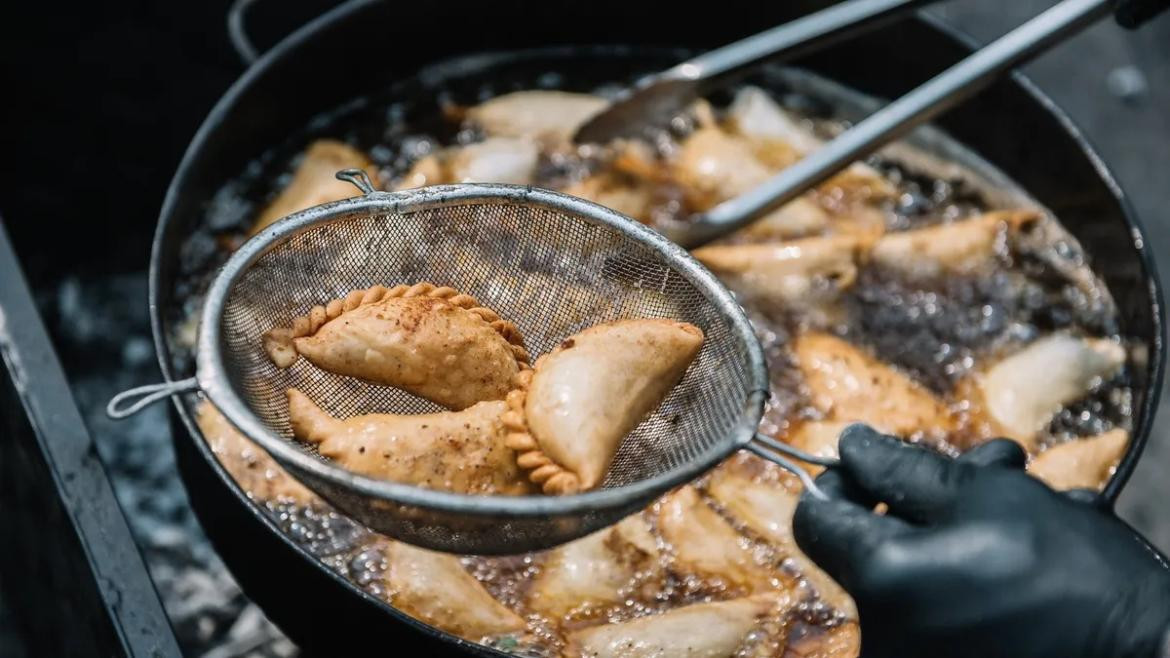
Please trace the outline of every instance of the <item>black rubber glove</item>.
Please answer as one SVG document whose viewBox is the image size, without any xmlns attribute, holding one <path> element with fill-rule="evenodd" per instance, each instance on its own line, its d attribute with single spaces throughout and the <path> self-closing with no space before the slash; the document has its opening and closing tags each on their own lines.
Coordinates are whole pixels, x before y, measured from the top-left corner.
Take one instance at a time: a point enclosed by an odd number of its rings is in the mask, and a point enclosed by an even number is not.
<svg viewBox="0 0 1170 658">
<path fill-rule="evenodd" d="M 828 502 L 804 495 L 794 515 L 795 537 L 802 550 L 847 589 L 858 604 L 864 657 L 1011 656 L 1017 658 L 1094 656 L 1150 658 L 1161 655 L 1170 618 L 1170 576 L 1165 559 L 1089 492 L 1058 493 L 1023 472 L 1025 455 L 1015 442 L 993 440 L 953 460 L 858 425 L 847 428 L 840 438 L 841 466 L 825 472 L 816 480 L 830 496 Z M 871 511 L 879 501 L 889 505 L 884 516 Z"/>
</svg>

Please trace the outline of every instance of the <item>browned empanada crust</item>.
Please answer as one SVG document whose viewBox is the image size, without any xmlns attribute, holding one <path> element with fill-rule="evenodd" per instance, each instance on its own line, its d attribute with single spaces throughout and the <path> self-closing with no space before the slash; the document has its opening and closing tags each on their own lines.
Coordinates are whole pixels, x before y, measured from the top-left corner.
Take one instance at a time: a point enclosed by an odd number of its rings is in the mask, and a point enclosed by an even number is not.
<svg viewBox="0 0 1170 658">
<path fill-rule="evenodd" d="M 302 355 L 324 370 L 402 389 L 453 409 L 465 408 L 483 400 L 504 398 L 516 373 L 527 368 L 529 357 L 517 327 L 471 297 L 452 288 L 426 283 L 410 285 L 374 286 L 316 306 L 307 314 L 293 319 L 289 326 L 267 331 L 262 338 L 265 350 L 277 367 L 289 367 Z"/>
</svg>

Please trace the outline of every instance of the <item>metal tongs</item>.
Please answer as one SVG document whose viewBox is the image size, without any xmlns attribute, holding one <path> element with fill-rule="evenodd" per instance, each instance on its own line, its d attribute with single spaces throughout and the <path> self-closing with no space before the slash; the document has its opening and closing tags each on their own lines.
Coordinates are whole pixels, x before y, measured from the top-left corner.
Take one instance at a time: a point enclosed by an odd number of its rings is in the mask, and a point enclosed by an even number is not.
<svg viewBox="0 0 1170 658">
<path fill-rule="evenodd" d="M 1000 74 L 1077 33 L 1112 12 L 1123 27 L 1134 28 L 1170 6 L 1170 0 L 1063 0 L 862 121 L 782 172 L 743 195 L 717 205 L 687 224 L 664 229 L 668 237 L 687 248 L 697 247 L 744 226 L 768 212 L 791 201 L 854 162 L 965 100 L 990 84 Z M 604 143 L 616 138 L 638 135 L 645 126 L 664 123 L 702 95 L 731 82 L 763 63 L 804 54 L 855 34 L 878 27 L 934 0 L 847 0 L 832 7 L 720 48 L 641 80 L 606 110 L 581 126 L 574 138 L 578 142 Z"/>
</svg>

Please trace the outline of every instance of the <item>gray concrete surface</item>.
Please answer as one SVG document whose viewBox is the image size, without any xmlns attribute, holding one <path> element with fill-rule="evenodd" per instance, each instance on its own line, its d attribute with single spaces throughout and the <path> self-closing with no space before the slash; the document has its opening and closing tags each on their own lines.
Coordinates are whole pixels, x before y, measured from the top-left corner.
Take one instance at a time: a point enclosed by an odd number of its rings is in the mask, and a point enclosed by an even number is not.
<svg viewBox="0 0 1170 658">
<path fill-rule="evenodd" d="M 1157 255 L 1164 288 L 1170 283 L 1170 211 L 1166 208 L 1170 195 L 1170 13 L 1135 32 L 1124 31 L 1110 21 L 1097 25 L 1028 65 L 1023 71 L 1069 113 L 1097 149 L 1129 195 L 1146 228 Z M 1170 448 L 1170 393 L 1164 388 L 1155 430 L 1143 457 L 1119 501 L 1118 512 L 1164 551 L 1170 551 Z M 1050 0 L 1024 0 L 1000 1 L 959 0 L 927 10 L 981 41 L 989 41 L 1053 4 Z"/>
</svg>

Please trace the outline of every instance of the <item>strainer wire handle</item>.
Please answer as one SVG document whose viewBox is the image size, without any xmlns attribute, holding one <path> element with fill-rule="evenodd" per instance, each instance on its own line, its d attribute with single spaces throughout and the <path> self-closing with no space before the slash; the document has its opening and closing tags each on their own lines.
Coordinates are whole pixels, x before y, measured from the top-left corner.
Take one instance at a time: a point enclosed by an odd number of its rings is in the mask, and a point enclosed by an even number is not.
<svg viewBox="0 0 1170 658">
<path fill-rule="evenodd" d="M 823 500 L 828 500 L 828 496 L 818 487 L 813 479 L 806 470 L 795 463 L 789 457 L 805 462 L 827 467 L 833 467 L 839 464 L 839 459 L 814 455 L 798 449 L 762 434 L 756 433 L 751 442 L 747 444 L 746 449 L 760 457 L 776 464 L 795 475 L 807 491 L 816 498 Z"/>
<path fill-rule="evenodd" d="M 369 176 L 363 169 L 357 168 L 348 168 L 336 172 L 335 177 L 339 180 L 349 182 L 359 189 L 364 194 L 373 194 L 376 190 Z"/>
<path fill-rule="evenodd" d="M 170 396 L 182 393 L 198 390 L 199 384 L 195 376 L 187 379 L 171 382 L 166 382 L 141 386 L 124 391 L 114 396 L 109 402 L 106 408 L 106 412 L 109 417 L 115 419 L 123 419 L 135 414 L 151 404 Z M 122 407 L 123 403 L 134 400 L 128 406 Z"/>
</svg>

